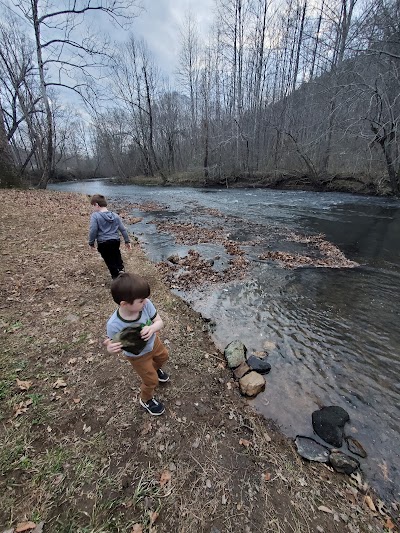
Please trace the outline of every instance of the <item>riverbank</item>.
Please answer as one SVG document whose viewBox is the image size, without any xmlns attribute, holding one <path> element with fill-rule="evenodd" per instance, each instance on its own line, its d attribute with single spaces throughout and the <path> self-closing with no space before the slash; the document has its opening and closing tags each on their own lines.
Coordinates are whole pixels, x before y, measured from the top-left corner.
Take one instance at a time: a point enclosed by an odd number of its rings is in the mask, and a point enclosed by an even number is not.
<svg viewBox="0 0 400 533">
<path fill-rule="evenodd" d="M 152 287 L 152 298 L 166 324 L 161 336 L 172 354 L 168 367 L 172 380 L 159 391 L 167 407 L 166 415 L 155 420 L 137 406 L 138 381 L 124 360 L 110 356 L 102 346 L 105 322 L 115 307 L 109 295 L 108 274 L 100 257 L 87 249 L 86 238 L 90 209 L 85 196 L 47 191 L 7 191 L 3 191 L 1 235 L 2 243 L 1 335 L 2 339 L 0 401 L 2 414 L 0 459 L 1 479 L 0 530 L 29 531 L 43 522 L 43 532 L 198 532 L 290 532 L 394 531 L 393 521 L 364 482 L 335 473 L 324 465 L 304 462 L 296 453 L 292 442 L 281 435 L 272 423 L 257 416 L 240 395 L 222 356 L 208 338 L 202 319 L 168 290 L 154 266 L 147 260 L 138 244 L 124 257 L 127 270 L 146 276 Z"/>
<path fill-rule="evenodd" d="M 364 175 L 336 175 L 314 178 L 307 175 L 284 173 L 278 172 L 274 174 L 253 173 L 249 176 L 242 175 L 221 177 L 222 178 L 212 177 L 205 178 L 201 171 L 176 173 L 169 176 L 164 180 L 159 176 L 139 176 L 123 178 L 113 178 L 113 182 L 123 185 L 166 186 L 181 187 L 228 188 L 264 188 L 268 189 L 325 192 L 335 192 L 375 196 L 390 196 L 390 189 L 383 178 L 374 178 Z"/>
</svg>

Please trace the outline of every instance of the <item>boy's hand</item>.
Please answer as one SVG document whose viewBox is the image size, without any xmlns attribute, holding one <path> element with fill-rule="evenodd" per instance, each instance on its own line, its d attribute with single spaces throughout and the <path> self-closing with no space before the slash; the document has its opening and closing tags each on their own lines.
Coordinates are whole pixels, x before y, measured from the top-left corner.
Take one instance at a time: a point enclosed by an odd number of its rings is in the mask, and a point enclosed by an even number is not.
<svg viewBox="0 0 400 533">
<path fill-rule="evenodd" d="M 95 246 L 93 246 L 89 245 L 89 247 L 92 252 L 96 252 L 97 250 Z"/>
<path fill-rule="evenodd" d="M 141 330 L 140 334 L 142 339 L 148 341 L 152 335 L 156 332 L 156 329 L 154 328 L 154 324 L 153 324 L 149 326 L 144 326 Z"/>
<path fill-rule="evenodd" d="M 122 344 L 119 342 L 113 342 L 109 339 L 104 339 L 106 340 L 102 343 L 106 346 L 107 351 L 112 354 L 117 353 L 122 350 Z"/>
<path fill-rule="evenodd" d="M 132 246 L 130 242 L 129 243 L 125 243 L 126 248 L 129 250 L 133 249 L 132 248 Z"/>
</svg>

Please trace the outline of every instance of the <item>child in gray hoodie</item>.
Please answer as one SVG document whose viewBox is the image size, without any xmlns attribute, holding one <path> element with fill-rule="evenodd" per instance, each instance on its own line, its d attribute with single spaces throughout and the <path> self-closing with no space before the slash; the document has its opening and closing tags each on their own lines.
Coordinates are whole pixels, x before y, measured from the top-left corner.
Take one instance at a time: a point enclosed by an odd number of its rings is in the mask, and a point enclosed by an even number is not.
<svg viewBox="0 0 400 533">
<path fill-rule="evenodd" d="M 93 207 L 93 212 L 90 219 L 89 238 L 89 246 L 95 251 L 95 242 L 97 239 L 97 249 L 104 260 L 114 280 L 120 273 L 124 271 L 124 266 L 120 251 L 120 239 L 119 232 L 121 232 L 127 248 L 131 250 L 131 245 L 128 233 L 119 216 L 113 212 L 107 210 L 107 202 L 104 196 L 99 194 L 95 194 L 91 198 L 90 202 Z"/>
</svg>

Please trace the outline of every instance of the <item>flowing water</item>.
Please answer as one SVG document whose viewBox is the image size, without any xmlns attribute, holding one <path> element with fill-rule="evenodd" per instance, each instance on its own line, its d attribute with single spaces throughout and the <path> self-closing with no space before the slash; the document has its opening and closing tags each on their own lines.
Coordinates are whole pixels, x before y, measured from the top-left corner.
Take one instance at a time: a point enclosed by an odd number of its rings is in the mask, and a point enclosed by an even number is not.
<svg viewBox="0 0 400 533">
<path fill-rule="evenodd" d="M 253 401 L 254 407 L 267 417 L 275 420 L 286 434 L 293 437 L 298 434 L 313 436 L 311 413 L 324 405 L 340 405 L 348 411 L 351 420 L 346 431 L 362 443 L 369 456 L 360 462 L 368 481 L 385 500 L 399 500 L 400 440 L 400 328 L 399 323 L 400 301 L 400 201 L 343 194 L 261 190 L 213 190 L 128 186 L 114 185 L 106 180 L 53 185 L 54 189 L 92 194 L 101 193 L 108 197 L 137 203 L 154 202 L 168 209 L 142 213 L 136 210 L 132 214 L 143 216 L 143 221 L 131 228 L 144 244 L 148 254 L 156 262 L 176 253 L 184 255 L 191 246 L 177 245 L 172 236 L 156 231 L 153 219 L 222 225 L 209 209 L 217 209 L 228 217 L 225 221 L 231 239 L 245 241 L 257 237 L 258 245 L 245 248 L 252 265 L 245 280 L 224 285 L 220 290 L 193 291 L 183 295 L 193 307 L 216 323 L 212 338 L 221 350 L 232 340 L 239 339 L 252 351 L 268 350 L 272 371 L 267 377 L 267 389 Z M 275 241 L 279 241 L 279 230 L 305 234 L 324 233 L 328 239 L 342 250 L 348 259 L 358 262 L 360 266 L 354 269 L 302 268 L 287 270 L 275 263 L 257 260 L 272 227 L 276 233 Z M 220 257 L 214 268 L 224 268 L 227 259 L 222 246 L 205 244 L 195 247 L 207 258 Z"/>
</svg>

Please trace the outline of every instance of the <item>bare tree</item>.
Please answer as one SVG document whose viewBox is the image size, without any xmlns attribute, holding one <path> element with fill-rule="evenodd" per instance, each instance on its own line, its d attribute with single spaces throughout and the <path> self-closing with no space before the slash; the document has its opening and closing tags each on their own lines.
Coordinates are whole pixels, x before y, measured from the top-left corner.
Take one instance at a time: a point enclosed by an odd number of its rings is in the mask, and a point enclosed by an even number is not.
<svg viewBox="0 0 400 533">
<path fill-rule="evenodd" d="M 45 159 L 43 172 L 38 187 L 46 188 L 54 166 L 54 127 L 53 114 L 49 92 L 50 87 L 64 87 L 81 94 L 83 85 L 77 81 L 71 81 L 74 77 L 90 75 L 91 68 L 100 66 L 92 60 L 96 57 L 106 57 L 104 49 L 93 36 L 85 37 L 78 33 L 77 28 L 82 21 L 84 16 L 96 12 L 102 12 L 109 16 L 114 22 L 121 24 L 133 15 L 131 8 L 135 6 L 135 2 L 130 0 L 100 0 L 96 3 L 90 0 L 86 0 L 78 3 L 74 0 L 64 0 L 56 2 L 48 2 L 42 7 L 40 0 L 16 0 L 12 2 L 14 10 L 23 16 L 33 30 L 34 34 L 37 67 L 38 71 L 40 92 L 46 119 Z M 54 72 L 58 69 L 56 81 Z"/>
</svg>

